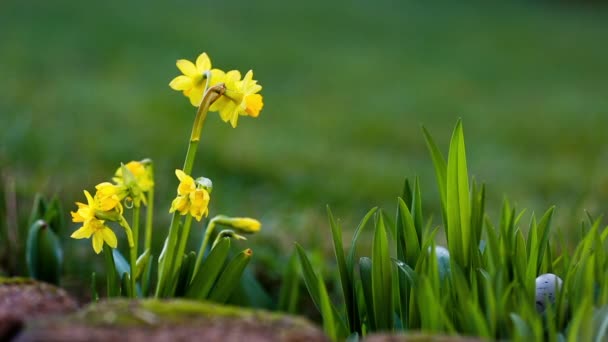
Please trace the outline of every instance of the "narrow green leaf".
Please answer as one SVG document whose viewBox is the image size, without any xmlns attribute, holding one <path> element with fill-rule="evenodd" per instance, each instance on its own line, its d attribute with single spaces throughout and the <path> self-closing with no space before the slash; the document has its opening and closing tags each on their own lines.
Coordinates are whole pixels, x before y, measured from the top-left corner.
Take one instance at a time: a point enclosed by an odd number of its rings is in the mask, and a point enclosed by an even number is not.
<svg viewBox="0 0 608 342">
<path fill-rule="evenodd" d="M 461 120 L 458 120 L 452 136 L 448 157 L 446 194 L 447 206 L 447 232 L 449 250 L 453 253 L 455 260 L 463 267 L 469 264 L 471 237 L 470 225 L 471 219 L 470 198 L 466 157 L 463 132 Z"/>
<path fill-rule="evenodd" d="M 432 159 L 434 166 L 439 193 L 441 201 L 442 209 L 442 217 L 444 222 L 444 226 L 448 226 L 447 213 L 447 165 L 445 160 L 442 154 L 430 134 L 423 125 L 422 128 L 428 149 Z M 447 229 L 445 234 L 448 234 Z"/>
<path fill-rule="evenodd" d="M 296 313 L 300 287 L 298 275 L 298 263 L 296 251 L 294 250 L 291 255 L 285 269 L 284 268 L 279 296 L 279 300 L 277 308 L 280 311 L 290 313 Z"/>
<path fill-rule="evenodd" d="M 324 283 L 321 279 L 317 279 L 318 283 L 319 295 L 321 309 L 321 313 L 323 318 L 323 327 L 326 334 L 332 341 L 338 341 L 338 330 L 336 324 L 336 318 L 335 318 L 332 310 L 332 306 Z"/>
<path fill-rule="evenodd" d="M 375 319 L 378 330 L 391 330 L 393 326 L 393 310 L 392 287 L 392 267 L 389 252 L 388 241 L 383 218 L 381 214 L 376 227 L 372 249 L 372 290 Z"/>
<path fill-rule="evenodd" d="M 354 261 L 356 250 L 357 242 L 361 234 L 367 225 L 369 220 L 377 210 L 379 208 L 375 207 L 368 211 L 359 224 L 355 230 L 352 240 L 351 245 L 350 251 L 347 258 L 347 269 L 350 273 L 349 278 L 354 280 L 352 273 L 354 269 Z"/>
<path fill-rule="evenodd" d="M 367 316 L 367 320 L 369 327 L 369 331 L 376 331 L 377 329 L 375 315 L 374 301 L 373 298 L 374 298 L 372 286 L 372 260 L 367 257 L 363 257 L 359 259 L 359 264 L 361 283 L 362 287 L 363 295 L 365 302 Z"/>
<path fill-rule="evenodd" d="M 239 285 L 241 276 L 245 268 L 248 264 L 252 256 L 252 249 L 246 249 L 240 253 L 229 262 L 209 294 L 209 299 L 219 303 L 224 303 L 230 296 L 236 287 Z"/>
<path fill-rule="evenodd" d="M 194 264 L 196 259 L 196 254 L 193 250 L 191 252 L 182 256 L 183 259 L 177 279 L 175 294 L 175 297 L 183 297 L 185 294 L 191 279 L 194 268 Z"/>
<path fill-rule="evenodd" d="M 416 262 L 420 253 L 420 244 L 414 221 L 414 220 L 404 201 L 400 197 L 398 200 L 398 218 L 399 222 L 397 234 L 397 242 L 400 246 L 402 248 L 404 260 L 407 264 L 414 265 Z"/>
<path fill-rule="evenodd" d="M 132 292 L 130 277 L 129 273 L 123 273 L 121 279 L 121 295 L 124 296 L 129 296 Z"/>
<path fill-rule="evenodd" d="M 207 298 L 208 294 L 217 278 L 224 266 L 229 252 L 231 242 L 229 237 L 225 237 L 211 250 L 201 265 L 196 274 L 194 274 L 189 287 L 184 297 L 201 300 Z"/>
<path fill-rule="evenodd" d="M 418 177 L 415 178 L 414 186 L 412 202 L 410 211 L 411 211 L 416 233 L 417 233 L 417 238 L 419 243 L 422 243 L 424 226 L 424 221 L 422 209 L 422 202 L 421 191 Z"/>
<path fill-rule="evenodd" d="M 106 280 L 107 297 L 111 298 L 119 295 L 120 288 L 118 282 L 116 266 L 113 255 L 113 251 L 111 247 L 104 243 L 103 250 L 105 265 Z"/>
<path fill-rule="evenodd" d="M 333 215 L 329 206 L 327 206 L 327 214 L 328 216 L 332 234 L 332 239 L 341 283 L 342 293 L 346 308 L 347 315 L 346 315 L 349 331 L 356 331 L 354 323 L 359 319 L 356 318 L 357 314 L 356 304 L 354 301 L 354 288 L 352 285 L 352 272 L 348 269 L 343 248 L 342 235 L 342 229 L 335 221 Z"/>
<path fill-rule="evenodd" d="M 140 255 L 136 261 L 136 267 L 135 276 L 136 280 L 139 279 L 145 269 L 146 269 L 150 259 L 150 251 L 149 249 Z"/>
<path fill-rule="evenodd" d="M 320 313 L 322 313 L 321 304 L 321 297 L 319 286 L 319 280 L 323 280 L 316 275 L 310 262 L 304 250 L 300 245 L 296 243 L 296 250 L 299 258 L 305 284 L 313 302 Z M 348 336 L 348 329 L 345 322 L 341 319 L 337 310 L 333 304 L 331 304 L 334 319 L 337 323 L 340 336 Z"/>
</svg>

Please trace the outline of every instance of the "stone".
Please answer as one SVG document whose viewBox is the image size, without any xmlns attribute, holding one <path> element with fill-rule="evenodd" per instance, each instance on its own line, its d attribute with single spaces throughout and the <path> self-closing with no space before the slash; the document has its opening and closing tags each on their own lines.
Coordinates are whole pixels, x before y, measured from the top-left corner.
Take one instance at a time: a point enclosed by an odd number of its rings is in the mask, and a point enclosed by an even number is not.
<svg viewBox="0 0 608 342">
<path fill-rule="evenodd" d="M 329 341 L 319 328 L 302 318 L 259 310 L 246 309 L 203 302 L 184 300 L 163 300 L 147 299 L 141 300 L 113 299 L 91 304 L 79 311 L 62 317 L 48 318 L 28 322 L 21 334 L 17 336 L 16 341 L 128 341 L 132 342 L 179 341 L 243 341 L 249 342 L 266 341 Z"/>
<path fill-rule="evenodd" d="M 18 333 L 26 321 L 33 318 L 71 312 L 78 308 L 77 302 L 69 295 L 64 290 L 49 284 L 23 278 L 0 278 L 0 340 L 7 340 Z"/>
</svg>

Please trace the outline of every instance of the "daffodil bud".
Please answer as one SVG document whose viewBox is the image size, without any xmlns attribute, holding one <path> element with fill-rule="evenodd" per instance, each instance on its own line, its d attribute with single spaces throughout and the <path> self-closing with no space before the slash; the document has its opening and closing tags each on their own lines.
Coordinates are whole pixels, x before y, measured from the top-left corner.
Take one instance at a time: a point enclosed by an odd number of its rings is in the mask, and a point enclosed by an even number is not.
<svg viewBox="0 0 608 342">
<path fill-rule="evenodd" d="M 219 224 L 233 228 L 241 232 L 250 234 L 255 233 L 259 231 L 261 227 L 261 223 L 257 220 L 252 218 L 242 217 L 236 217 L 218 216 L 214 218 L 215 222 Z"/>
<path fill-rule="evenodd" d="M 198 177 L 195 182 L 198 188 L 200 188 L 205 189 L 210 195 L 211 193 L 213 188 L 213 184 L 211 180 L 209 178 L 203 177 Z"/>
</svg>

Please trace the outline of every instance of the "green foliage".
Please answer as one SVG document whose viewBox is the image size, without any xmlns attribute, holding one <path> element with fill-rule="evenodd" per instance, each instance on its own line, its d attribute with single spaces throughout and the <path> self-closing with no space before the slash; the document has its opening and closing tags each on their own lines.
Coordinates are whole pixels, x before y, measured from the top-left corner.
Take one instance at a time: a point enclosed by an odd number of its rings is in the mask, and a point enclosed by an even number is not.
<svg viewBox="0 0 608 342">
<path fill-rule="evenodd" d="M 395 225 L 386 220 L 382 210 L 372 209 L 363 219 L 356 231 L 347 258 L 342 245 L 342 231 L 328 208 L 328 214 L 338 270 L 339 289 L 344 306 L 329 303 L 324 282 L 313 270 L 302 247 L 296 245 L 308 291 L 322 315 L 325 331 L 334 339 L 365 335 L 373 331 L 418 330 L 434 333 L 474 335 L 489 339 L 538 340 L 605 340 L 608 336 L 608 242 L 608 228 L 601 228 L 601 221 L 590 216 L 582 225 L 582 236 L 573 252 L 553 241 L 551 226 L 555 208 L 551 207 L 538 219 L 533 212 L 526 230 L 521 226 L 525 210 L 517 211 L 506 198 L 502 206 L 498 225 L 494 225 L 485 211 L 485 186 L 469 179 L 462 123 L 458 120 L 451 139 L 447 163 L 428 131 L 422 128 L 435 168 L 443 216 L 443 228 L 449 252 L 436 244 L 438 230 L 423 216 L 420 185 L 418 179 L 413 182 L 406 180 L 402 197 L 398 198 Z M 359 233 L 372 216 L 374 228 L 371 257 L 361 257 L 357 265 L 353 264 Z M 552 272 L 563 279 L 550 299 L 546 297 L 537 283 L 537 276 Z"/>
<path fill-rule="evenodd" d="M 60 203 L 55 196 L 51 201 L 47 201 L 41 194 L 37 194 L 34 201 L 29 220 L 25 252 L 26 261 L 29 275 L 35 279 L 55 284 L 59 284 L 62 270 L 63 256 L 63 252 L 58 236 L 61 232 L 65 224 L 63 217 L 64 214 Z"/>
<path fill-rule="evenodd" d="M 26 260 L 30 276 L 35 279 L 55 284 L 59 284 L 61 274 L 62 258 L 62 251 L 58 238 L 50 228 L 49 224 L 42 220 L 37 220 L 31 226 L 28 233 L 28 237 L 26 247 Z"/>
</svg>

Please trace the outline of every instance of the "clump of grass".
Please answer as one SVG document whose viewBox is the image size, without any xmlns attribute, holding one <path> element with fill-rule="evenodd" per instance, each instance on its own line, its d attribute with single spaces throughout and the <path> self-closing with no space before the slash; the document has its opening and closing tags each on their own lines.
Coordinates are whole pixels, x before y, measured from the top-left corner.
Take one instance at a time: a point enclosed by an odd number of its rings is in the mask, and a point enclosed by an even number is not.
<svg viewBox="0 0 608 342">
<path fill-rule="evenodd" d="M 434 164 L 442 211 L 442 225 L 435 225 L 425 216 L 422 206 L 422 193 L 418 180 L 405 182 L 403 194 L 398 200 L 395 224 L 381 209 L 373 208 L 364 217 L 355 231 L 349 252 L 343 249 L 342 230 L 328 208 L 328 213 L 339 276 L 341 305 L 337 306 L 331 301 L 324 281 L 313 269 L 303 248 L 295 244 L 308 292 L 322 316 L 325 331 L 333 339 L 356 338 L 374 331 L 419 330 L 432 333 L 472 335 L 490 339 L 594 341 L 602 341 L 608 338 L 608 264 L 607 250 L 608 229 L 601 227 L 601 221 L 588 216 L 582 224 L 583 235 L 573 250 L 551 239 L 551 221 L 555 207 L 549 208 L 539 219 L 533 213 L 526 229 L 522 219 L 525 210 L 516 210 L 506 199 L 503 203 L 499 221 L 495 223 L 485 214 L 485 186 L 469 179 L 462 122 L 458 121 L 451 139 L 447 161 L 427 130 L 422 128 Z M 370 226 L 374 228 L 371 257 L 357 257 L 355 251 L 361 232 Z M 548 296 L 537 288 L 537 276 L 550 273 L 555 282 Z M 447 242 L 447 250 L 436 245 L 436 234 L 443 227 Z"/>
</svg>

